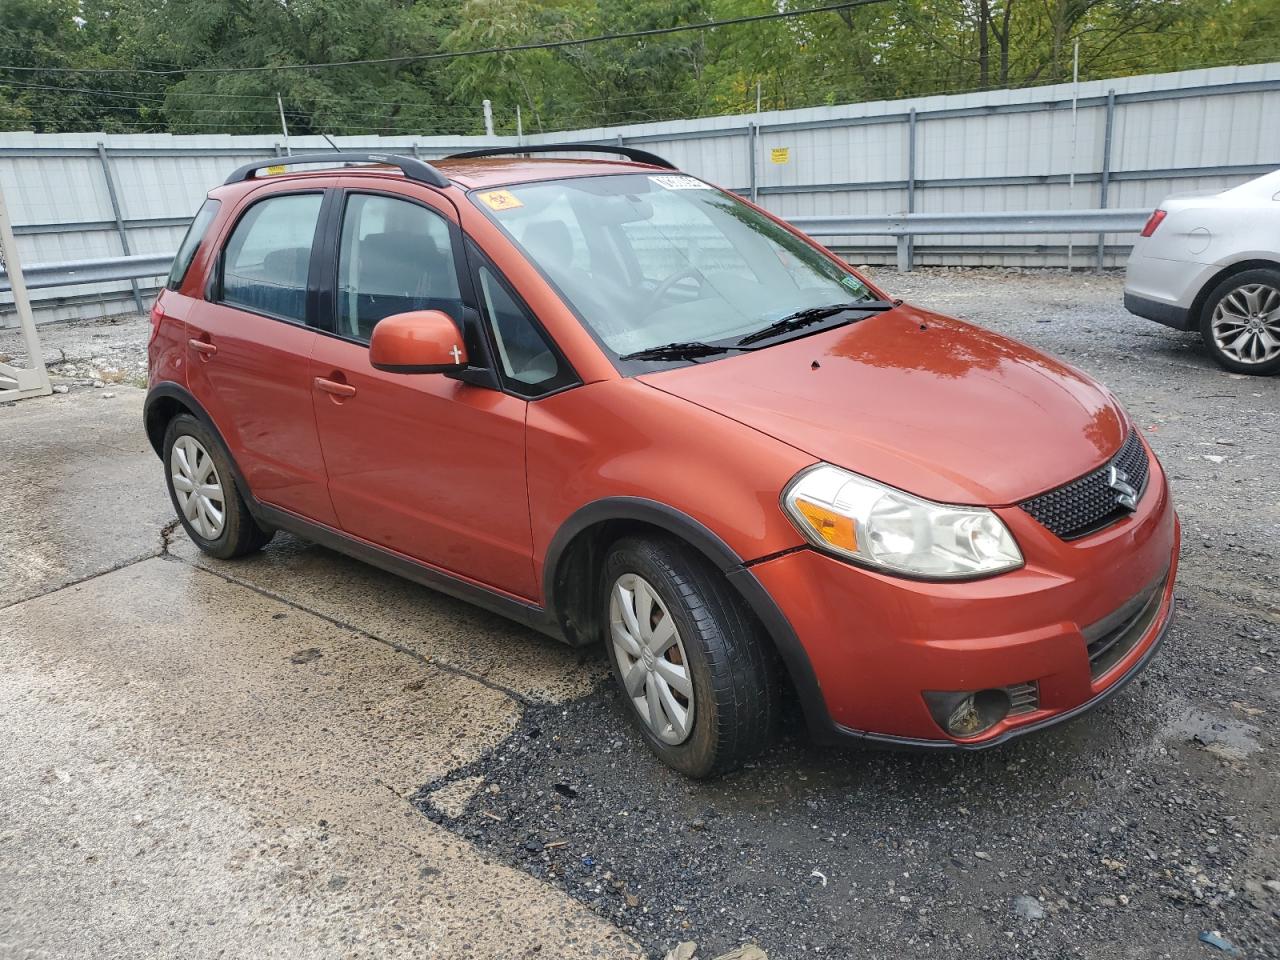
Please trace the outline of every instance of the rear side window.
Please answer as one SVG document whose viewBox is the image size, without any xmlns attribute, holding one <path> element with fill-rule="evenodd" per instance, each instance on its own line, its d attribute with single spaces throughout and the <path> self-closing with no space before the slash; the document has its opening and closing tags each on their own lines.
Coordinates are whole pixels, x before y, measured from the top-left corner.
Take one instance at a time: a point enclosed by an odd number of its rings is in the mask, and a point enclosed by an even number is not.
<svg viewBox="0 0 1280 960">
<path fill-rule="evenodd" d="M 170 289 L 176 290 L 182 283 L 209 226 L 215 218 L 220 207 L 220 200 L 206 199 L 190 225 L 175 257 L 166 285 Z"/>
<path fill-rule="evenodd" d="M 226 245 L 223 261 L 221 298 L 226 304 L 296 322 L 305 322 L 307 281 L 313 241 L 322 202 L 322 194 L 314 193 L 275 196 L 254 204 L 238 223 Z"/>
</svg>

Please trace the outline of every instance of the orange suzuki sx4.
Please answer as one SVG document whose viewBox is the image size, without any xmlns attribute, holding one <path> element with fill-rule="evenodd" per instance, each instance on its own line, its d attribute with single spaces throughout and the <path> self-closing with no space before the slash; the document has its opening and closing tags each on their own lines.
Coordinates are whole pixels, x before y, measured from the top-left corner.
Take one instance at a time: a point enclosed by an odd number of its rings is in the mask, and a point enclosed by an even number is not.
<svg viewBox="0 0 1280 960">
<path fill-rule="evenodd" d="M 831 253 L 758 207 L 630 147 L 561 146 L 492 149 L 429 163 L 408 157 L 353 152 L 290 158 L 291 172 L 268 174 L 269 160 L 239 168 L 201 206 L 153 309 L 146 427 L 184 530 L 205 553 L 227 559 L 256 551 L 281 529 L 473 602 L 574 645 L 602 644 L 638 733 L 670 767 L 696 778 L 735 767 L 766 745 L 789 686 L 816 738 L 927 748 L 984 748 L 1078 715 L 1120 688 L 1149 661 L 1171 621 L 1180 532 L 1164 471 L 1138 429 L 1111 392 L 1073 368 L 1005 337 L 893 299 Z M 537 156 L 551 151 L 620 154 L 610 161 Z"/>
</svg>

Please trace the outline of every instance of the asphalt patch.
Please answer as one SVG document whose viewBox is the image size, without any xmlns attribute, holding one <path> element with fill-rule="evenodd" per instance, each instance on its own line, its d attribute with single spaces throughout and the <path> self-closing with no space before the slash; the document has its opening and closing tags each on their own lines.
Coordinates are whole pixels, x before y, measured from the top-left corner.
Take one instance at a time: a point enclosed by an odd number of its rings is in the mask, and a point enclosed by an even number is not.
<svg viewBox="0 0 1280 960">
<path fill-rule="evenodd" d="M 1147 945 L 1179 958 L 1201 956 L 1200 931 L 1222 929 L 1253 956 L 1275 956 L 1280 904 L 1259 885 L 1258 836 L 1245 831 L 1250 821 L 1269 821 L 1270 770 L 1222 762 L 1173 722 L 1183 708 L 1168 696 L 1184 663 L 1175 634 L 1169 654 L 1118 696 L 1081 720 L 992 751 L 946 755 L 815 748 L 794 718 L 778 741 L 755 765 L 716 780 L 692 782 L 660 765 L 629 728 L 625 705 L 609 685 L 568 705 L 530 707 L 509 738 L 484 758 L 420 789 L 413 802 L 422 813 L 508 864 L 562 889 L 636 938 L 657 958 L 681 940 L 694 940 L 708 957 L 754 941 L 774 960 L 806 956 L 896 956 L 927 949 L 937 958 L 1102 956 L 1104 945 Z M 453 816 L 433 804 L 430 794 L 469 777 L 482 784 Z M 1182 611 L 1177 632 L 1194 629 Z"/>
</svg>

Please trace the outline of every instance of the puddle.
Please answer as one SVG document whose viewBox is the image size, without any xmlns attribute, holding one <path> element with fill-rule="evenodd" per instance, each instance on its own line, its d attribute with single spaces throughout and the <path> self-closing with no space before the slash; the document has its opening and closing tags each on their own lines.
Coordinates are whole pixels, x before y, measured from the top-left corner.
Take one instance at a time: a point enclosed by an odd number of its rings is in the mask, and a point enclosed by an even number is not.
<svg viewBox="0 0 1280 960">
<path fill-rule="evenodd" d="M 1219 717 L 1200 711 L 1194 711 L 1165 725 L 1158 736 L 1161 740 L 1196 744 L 1212 754 L 1226 760 L 1242 761 L 1262 747 L 1258 740 L 1259 729 L 1255 726 L 1232 719 Z"/>
</svg>

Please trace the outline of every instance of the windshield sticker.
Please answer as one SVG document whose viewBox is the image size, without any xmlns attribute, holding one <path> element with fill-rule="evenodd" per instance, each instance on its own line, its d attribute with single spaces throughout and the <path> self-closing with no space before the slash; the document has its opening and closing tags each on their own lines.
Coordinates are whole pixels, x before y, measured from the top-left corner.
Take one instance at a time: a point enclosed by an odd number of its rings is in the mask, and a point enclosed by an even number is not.
<svg viewBox="0 0 1280 960">
<path fill-rule="evenodd" d="M 846 275 L 841 278 L 841 283 L 850 289 L 857 291 L 865 290 L 865 285 L 857 278 L 851 275 Z"/>
<path fill-rule="evenodd" d="M 492 210 L 501 211 L 523 207 L 524 203 L 509 191 L 504 189 L 485 192 L 478 195 L 480 200 Z"/>
<path fill-rule="evenodd" d="M 656 175 L 649 178 L 652 182 L 668 190 L 687 190 L 691 189 L 702 190 L 711 190 L 709 186 L 693 177 L 677 175 Z"/>
</svg>

